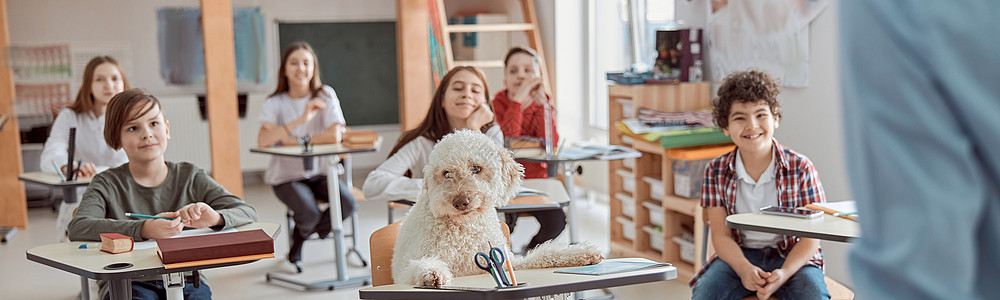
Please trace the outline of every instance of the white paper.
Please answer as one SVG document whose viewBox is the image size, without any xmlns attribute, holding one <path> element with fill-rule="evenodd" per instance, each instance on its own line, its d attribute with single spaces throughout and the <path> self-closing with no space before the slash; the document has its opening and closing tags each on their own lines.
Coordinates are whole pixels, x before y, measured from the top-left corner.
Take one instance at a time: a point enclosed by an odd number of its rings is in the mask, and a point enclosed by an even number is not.
<svg viewBox="0 0 1000 300">
<path fill-rule="evenodd" d="M 198 229 L 185 230 L 180 234 L 170 238 L 184 237 L 217 234 L 224 233 L 237 232 L 237 230 L 233 228 L 228 229 L 219 231 L 216 231 L 210 228 L 202 228 Z M 137 250 L 154 248 L 158 247 L 155 240 L 146 240 L 148 241 L 138 242 L 134 243 L 133 250 Z"/>
</svg>

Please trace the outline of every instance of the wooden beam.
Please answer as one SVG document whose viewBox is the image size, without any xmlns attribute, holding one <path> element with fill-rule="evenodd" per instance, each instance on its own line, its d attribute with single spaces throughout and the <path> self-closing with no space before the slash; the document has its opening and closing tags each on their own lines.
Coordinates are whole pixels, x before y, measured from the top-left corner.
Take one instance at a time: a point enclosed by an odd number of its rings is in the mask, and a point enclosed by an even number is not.
<svg viewBox="0 0 1000 300">
<path fill-rule="evenodd" d="M 16 178 L 23 171 L 20 138 L 20 132 L 16 115 L 13 105 L 15 95 L 12 71 L 6 60 L 6 50 L 10 44 L 6 6 L 6 0 L 0 0 L 0 113 L 9 117 L 6 124 L 0 132 L 0 192 L 0 226 L 7 226 L 23 228 L 27 227 L 27 205 L 24 184 Z"/>
<path fill-rule="evenodd" d="M 397 28 L 397 59 L 399 94 L 400 128 L 403 132 L 413 129 L 424 119 L 429 108 L 434 89 L 430 74 L 431 74 L 430 54 L 428 38 L 428 0 L 397 0 Z"/>
<path fill-rule="evenodd" d="M 235 67 L 235 58 L 232 7 L 231 0 L 201 0 L 203 34 L 205 50 L 206 92 L 206 107 L 209 127 L 212 170 L 212 175 L 216 181 L 236 196 L 243 197 L 243 185 L 240 158 L 238 112 Z"/>
</svg>

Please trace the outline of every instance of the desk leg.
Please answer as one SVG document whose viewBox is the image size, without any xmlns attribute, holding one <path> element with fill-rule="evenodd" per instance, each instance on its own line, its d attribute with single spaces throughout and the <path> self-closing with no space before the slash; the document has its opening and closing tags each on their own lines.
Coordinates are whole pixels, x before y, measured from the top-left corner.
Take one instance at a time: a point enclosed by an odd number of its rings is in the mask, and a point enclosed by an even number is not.
<svg viewBox="0 0 1000 300">
<path fill-rule="evenodd" d="M 83 300 L 89 300 L 90 298 L 89 291 L 90 293 L 89 283 L 89 279 L 86 277 L 81 276 L 81 288 L 80 299 Z"/>
<path fill-rule="evenodd" d="M 167 300 L 180 300 L 184 299 L 184 289 L 185 285 L 183 273 L 169 273 L 162 275 L 163 279 L 164 287 L 166 291 L 166 296 Z"/>
<path fill-rule="evenodd" d="M 569 210 L 567 220 L 569 225 L 570 243 L 573 244 L 577 243 L 577 227 L 575 224 L 577 205 L 574 204 L 574 195 L 573 191 L 574 183 L 574 162 L 567 162 L 562 164 L 564 175 L 564 185 L 570 200 L 568 204 Z"/>
<path fill-rule="evenodd" d="M 111 299 L 118 300 L 128 300 L 132 299 L 131 279 L 118 279 L 116 280 L 110 280 L 111 287 L 109 293 Z"/>
<path fill-rule="evenodd" d="M 344 236 L 341 218 L 341 212 L 339 184 L 339 180 L 337 172 L 337 155 L 330 155 L 327 161 L 327 179 L 330 209 L 329 209 L 334 245 L 337 273 L 337 279 L 312 283 L 306 283 L 282 277 L 277 274 L 267 274 L 267 280 L 276 280 L 302 286 L 308 290 L 324 289 L 329 290 L 333 290 L 339 287 L 361 285 L 366 285 L 371 283 L 371 275 L 351 278 L 347 275 L 346 266 L 346 256 L 343 238 Z"/>
</svg>

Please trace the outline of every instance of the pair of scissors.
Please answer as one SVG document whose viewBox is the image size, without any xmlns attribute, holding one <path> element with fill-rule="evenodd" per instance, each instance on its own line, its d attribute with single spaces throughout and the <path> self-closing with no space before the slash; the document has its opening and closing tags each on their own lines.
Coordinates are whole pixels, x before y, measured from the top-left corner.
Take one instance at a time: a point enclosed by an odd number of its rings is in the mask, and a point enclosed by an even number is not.
<svg viewBox="0 0 1000 300">
<path fill-rule="evenodd" d="M 499 287 L 503 287 L 512 286 L 501 266 L 506 260 L 504 253 L 500 248 L 494 247 L 490 244 L 489 254 L 478 252 L 475 256 L 475 264 L 481 269 L 486 271 L 492 275 Z"/>
</svg>

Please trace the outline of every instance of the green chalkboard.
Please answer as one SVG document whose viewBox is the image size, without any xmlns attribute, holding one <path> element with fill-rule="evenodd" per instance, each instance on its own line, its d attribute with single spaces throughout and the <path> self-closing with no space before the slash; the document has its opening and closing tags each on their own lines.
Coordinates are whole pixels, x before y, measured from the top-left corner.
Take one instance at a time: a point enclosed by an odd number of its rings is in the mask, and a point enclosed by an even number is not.
<svg viewBox="0 0 1000 300">
<path fill-rule="evenodd" d="M 348 126 L 399 123 L 399 117 L 396 43 L 396 22 L 303 23 L 279 23 L 279 55 L 286 45 L 296 41 L 306 41 L 315 49 L 318 58 L 322 82 L 333 87 L 339 98 Z"/>
</svg>

